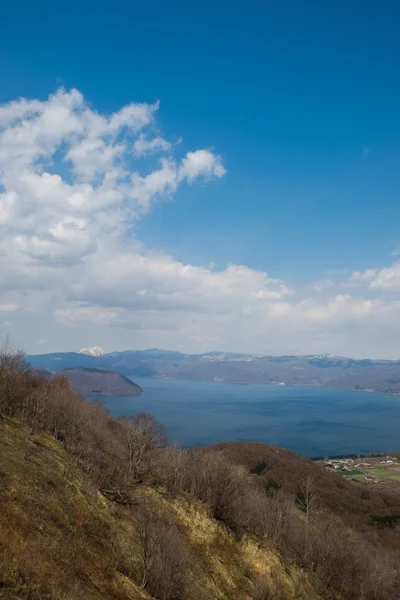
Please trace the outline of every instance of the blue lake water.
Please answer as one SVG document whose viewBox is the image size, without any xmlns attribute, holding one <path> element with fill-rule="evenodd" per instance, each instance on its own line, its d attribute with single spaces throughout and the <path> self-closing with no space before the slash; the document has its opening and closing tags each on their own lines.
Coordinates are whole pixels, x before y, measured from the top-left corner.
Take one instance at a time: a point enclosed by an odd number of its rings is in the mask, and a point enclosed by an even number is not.
<svg viewBox="0 0 400 600">
<path fill-rule="evenodd" d="M 241 385 L 225 383 L 166 380 L 146 378 L 134 378 L 144 391 L 140 397 L 103 397 L 113 416 L 129 415 L 147 411 L 165 425 L 172 441 L 184 446 L 196 446 L 228 441 L 257 441 L 282 446 L 308 456 L 347 453 L 365 453 L 380 451 L 400 450 L 400 397 L 392 397 L 375 393 L 319 388 L 306 388 L 265 385 Z"/>
</svg>

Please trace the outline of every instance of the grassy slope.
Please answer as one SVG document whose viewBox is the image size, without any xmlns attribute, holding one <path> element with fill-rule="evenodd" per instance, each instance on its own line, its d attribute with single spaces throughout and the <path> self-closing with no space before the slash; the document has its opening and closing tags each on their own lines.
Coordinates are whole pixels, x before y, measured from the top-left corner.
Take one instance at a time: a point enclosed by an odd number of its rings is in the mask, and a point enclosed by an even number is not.
<svg viewBox="0 0 400 600">
<path fill-rule="evenodd" d="M 60 444 L 47 434 L 30 435 L 27 429 L 16 420 L 0 417 L 0 598 L 7 600 L 17 599 L 32 600 L 97 600 L 151 599 L 138 585 L 139 544 L 133 523 L 133 507 L 122 506 L 106 499 L 92 487 L 88 478 L 71 460 Z M 222 600 L 249 600 L 257 597 L 249 577 L 251 573 L 265 574 L 270 580 L 275 599 L 317 600 L 317 596 L 311 587 L 304 572 L 284 565 L 273 549 L 250 538 L 244 538 L 239 542 L 229 531 L 209 517 L 206 507 L 189 496 L 177 495 L 172 497 L 165 492 L 139 486 L 134 493 L 156 495 L 181 525 L 195 557 L 199 588 L 208 591 L 204 597 Z M 186 600 L 201 600 L 199 593 L 188 590 Z"/>
</svg>

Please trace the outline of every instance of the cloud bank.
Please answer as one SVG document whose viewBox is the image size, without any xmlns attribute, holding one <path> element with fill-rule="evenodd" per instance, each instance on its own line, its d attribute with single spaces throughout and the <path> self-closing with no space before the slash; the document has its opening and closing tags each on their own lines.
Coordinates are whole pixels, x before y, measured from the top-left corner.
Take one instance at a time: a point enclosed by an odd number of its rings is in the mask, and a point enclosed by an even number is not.
<svg viewBox="0 0 400 600">
<path fill-rule="evenodd" d="M 159 104 L 132 103 L 109 115 L 97 113 L 78 90 L 59 90 L 45 100 L 20 99 L 0 107 L 0 313 L 13 315 L 13 321 L 3 321 L 15 329 L 18 341 L 32 351 L 38 342 L 45 350 L 68 349 L 73 337 L 78 347 L 100 342 L 109 350 L 138 347 L 160 346 L 190 351 L 217 349 L 274 353 L 302 353 L 335 352 L 340 354 L 399 357 L 400 302 L 394 294 L 400 290 L 400 265 L 355 272 L 347 282 L 336 282 L 326 276 L 297 290 L 289 283 L 246 265 L 229 265 L 222 270 L 186 263 L 147 247 L 135 237 L 135 223 L 164 200 L 170 201 L 181 186 L 190 194 L 190 187 L 199 182 L 211 184 L 226 174 L 222 158 L 209 148 L 193 150 L 177 157 L 179 146 L 163 138 L 156 121 Z M 344 285 L 358 294 L 341 294 Z"/>
</svg>

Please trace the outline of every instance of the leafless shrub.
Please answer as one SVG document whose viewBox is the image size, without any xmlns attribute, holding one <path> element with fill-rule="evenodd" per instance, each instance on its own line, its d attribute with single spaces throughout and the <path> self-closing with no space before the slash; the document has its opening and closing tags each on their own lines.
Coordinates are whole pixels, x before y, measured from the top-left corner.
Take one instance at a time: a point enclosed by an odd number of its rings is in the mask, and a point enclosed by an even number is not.
<svg viewBox="0 0 400 600">
<path fill-rule="evenodd" d="M 160 448 L 154 457 L 155 461 L 153 465 L 152 474 L 153 480 L 155 484 L 166 486 L 171 491 L 186 490 L 188 468 L 190 455 L 189 451 L 169 444 Z"/>
<path fill-rule="evenodd" d="M 135 517 L 135 524 L 140 543 L 141 571 L 141 585 L 155 597 L 161 600 L 178 600 L 191 579 L 193 563 L 190 549 L 183 534 L 170 516 L 150 497 L 144 496 L 140 500 Z"/>
<path fill-rule="evenodd" d="M 360 600 L 373 600 L 390 599 L 396 597 L 394 590 L 398 587 L 398 566 L 391 555 L 382 548 L 378 550 L 361 535 L 344 526 L 338 518 L 326 513 L 321 513 L 314 521 L 310 530 L 309 541 L 309 556 L 311 568 L 318 576 L 322 592 L 329 598 L 336 598 L 339 592 L 346 598 L 356 598 Z"/>
<path fill-rule="evenodd" d="M 247 517 L 242 509 L 242 501 L 247 497 L 248 491 L 247 486 L 248 478 L 244 469 L 235 465 L 231 465 L 220 453 L 207 453 L 193 452 L 187 455 L 185 469 L 180 482 L 184 490 L 194 495 L 210 507 L 214 518 L 223 522 L 233 528 L 243 526 Z"/>
</svg>

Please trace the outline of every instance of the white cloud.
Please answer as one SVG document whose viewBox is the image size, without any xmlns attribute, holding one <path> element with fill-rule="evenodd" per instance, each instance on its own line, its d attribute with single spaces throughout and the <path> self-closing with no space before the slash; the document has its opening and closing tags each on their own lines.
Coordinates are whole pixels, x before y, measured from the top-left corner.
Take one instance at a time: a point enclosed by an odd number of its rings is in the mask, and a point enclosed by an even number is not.
<svg viewBox="0 0 400 600">
<path fill-rule="evenodd" d="M 160 151 L 167 151 L 171 148 L 171 144 L 162 137 L 158 136 L 149 140 L 141 133 L 139 137 L 135 142 L 133 147 L 135 155 L 139 157 L 154 153 Z"/>
<path fill-rule="evenodd" d="M 12 326 L 14 324 L 10 321 L 3 321 L 1 324 L 1 326 L 6 327 L 7 327 L 7 328 Z"/>
<path fill-rule="evenodd" d="M 400 262 L 395 262 L 390 267 L 386 267 L 381 269 L 368 269 L 362 272 L 354 272 L 350 279 L 350 283 L 363 284 L 368 284 L 370 289 L 388 291 L 400 291 Z"/>
<path fill-rule="evenodd" d="M 381 269 L 372 280 L 369 286 L 374 289 L 378 289 L 396 291 L 400 291 L 400 263 L 396 263 L 389 267 Z"/>
<path fill-rule="evenodd" d="M 238 265 L 231 265 L 220 271 L 182 263 L 163 253 L 150 252 L 137 243 L 124 248 L 119 245 L 100 245 L 96 254 L 85 259 L 85 277 L 78 275 L 75 282 L 71 284 L 68 296 L 69 301 L 79 303 L 78 315 L 87 314 L 87 310 L 81 311 L 82 305 L 88 303 L 97 307 L 101 305 L 107 308 L 107 314 L 113 322 L 121 309 L 153 311 L 162 313 L 180 310 L 186 313 L 206 312 L 218 314 L 233 312 L 238 313 L 244 308 L 257 309 L 264 304 L 266 300 L 279 299 L 294 293 L 281 280 L 269 277 L 267 273 Z M 71 319 L 70 310 L 65 314 Z"/>
<path fill-rule="evenodd" d="M 351 282 L 362 283 L 368 283 L 372 281 L 375 277 L 377 272 L 377 269 L 368 269 L 362 272 L 358 272 L 358 271 L 353 273 L 350 279 Z"/>
<path fill-rule="evenodd" d="M 222 177 L 224 171 L 221 160 L 208 150 L 191 151 L 179 161 L 169 156 L 160 159 L 158 167 L 141 176 L 132 160 L 136 141 L 141 140 L 142 148 L 145 143 L 142 130 L 153 123 L 158 104 L 130 104 L 108 117 L 94 111 L 77 90 L 66 91 L 62 89 L 45 101 L 22 99 L 0 107 L 0 187 L 0 251 L 0 284 L 4 287 L 16 271 L 20 278 L 33 268 L 34 275 L 28 275 L 27 288 L 35 281 L 58 277 L 47 268 L 77 265 L 89 255 L 96 255 L 99 239 L 123 238 L 125 232 L 141 214 L 149 210 L 153 200 L 158 197 L 170 197 L 185 180 L 191 183 L 198 178 Z M 159 151 L 168 147 L 158 138 L 157 143 Z"/>
<path fill-rule="evenodd" d="M 215 348 L 253 352 L 302 354 L 321 352 L 331 352 L 335 354 L 365 357 L 399 357 L 398 342 L 400 331 L 400 302 L 386 302 L 345 295 L 337 295 L 325 303 L 317 303 L 312 299 L 290 302 L 284 300 L 263 302 L 259 306 L 250 303 L 244 304 L 237 300 L 218 309 L 218 302 L 214 303 L 212 309 L 208 306 L 183 309 L 179 305 L 167 311 L 159 310 L 146 306 L 109 308 L 99 305 L 79 306 L 58 310 L 56 317 L 63 323 L 78 325 L 80 329 L 90 323 L 112 330 L 116 328 L 118 340 L 129 347 L 129 340 L 135 339 L 136 345 L 149 346 L 146 340 L 150 339 L 158 346 L 170 347 L 193 352 Z"/>
<path fill-rule="evenodd" d="M 214 154 L 209 150 L 198 150 L 193 152 L 188 152 L 182 162 L 178 172 L 178 180 L 182 182 L 185 178 L 190 183 L 202 176 L 208 179 L 215 177 L 222 177 L 226 172 L 220 158 Z"/>
<path fill-rule="evenodd" d="M 400 330 L 400 303 L 396 300 L 382 300 L 344 294 L 318 301 L 313 297 L 304 297 L 289 284 L 262 271 L 234 264 L 218 270 L 212 262 L 208 267 L 188 264 L 161 252 L 152 251 L 132 236 L 136 221 L 152 209 L 156 201 L 172 198 L 180 186 L 222 177 L 226 172 L 221 158 L 209 149 L 194 150 L 179 158 L 173 156 L 172 145 L 154 132 L 158 104 L 131 104 L 109 116 L 97 113 L 77 90 L 60 90 L 46 101 L 22 99 L 0 107 L 0 312 L 20 311 L 14 329 L 25 337 L 32 328 L 31 346 L 45 344 L 49 350 L 90 345 L 91 338 L 102 339 L 108 350 L 159 345 L 191 351 L 218 349 L 279 353 L 333 352 L 342 354 L 397 355 Z M 365 289 L 398 291 L 399 266 L 395 264 L 388 268 L 353 273 L 349 284 Z M 303 294 L 331 289 L 335 283 L 327 277 L 305 287 Z M 155 151 L 161 153 L 153 163 Z"/>
<path fill-rule="evenodd" d="M 137 173 L 134 173 L 131 178 L 131 192 L 133 197 L 137 202 L 142 212 L 146 212 L 150 209 L 151 200 L 158 196 L 171 197 L 178 187 L 178 178 L 177 165 L 172 159 L 162 158 L 159 162 L 160 167 L 144 177 Z"/>
</svg>

